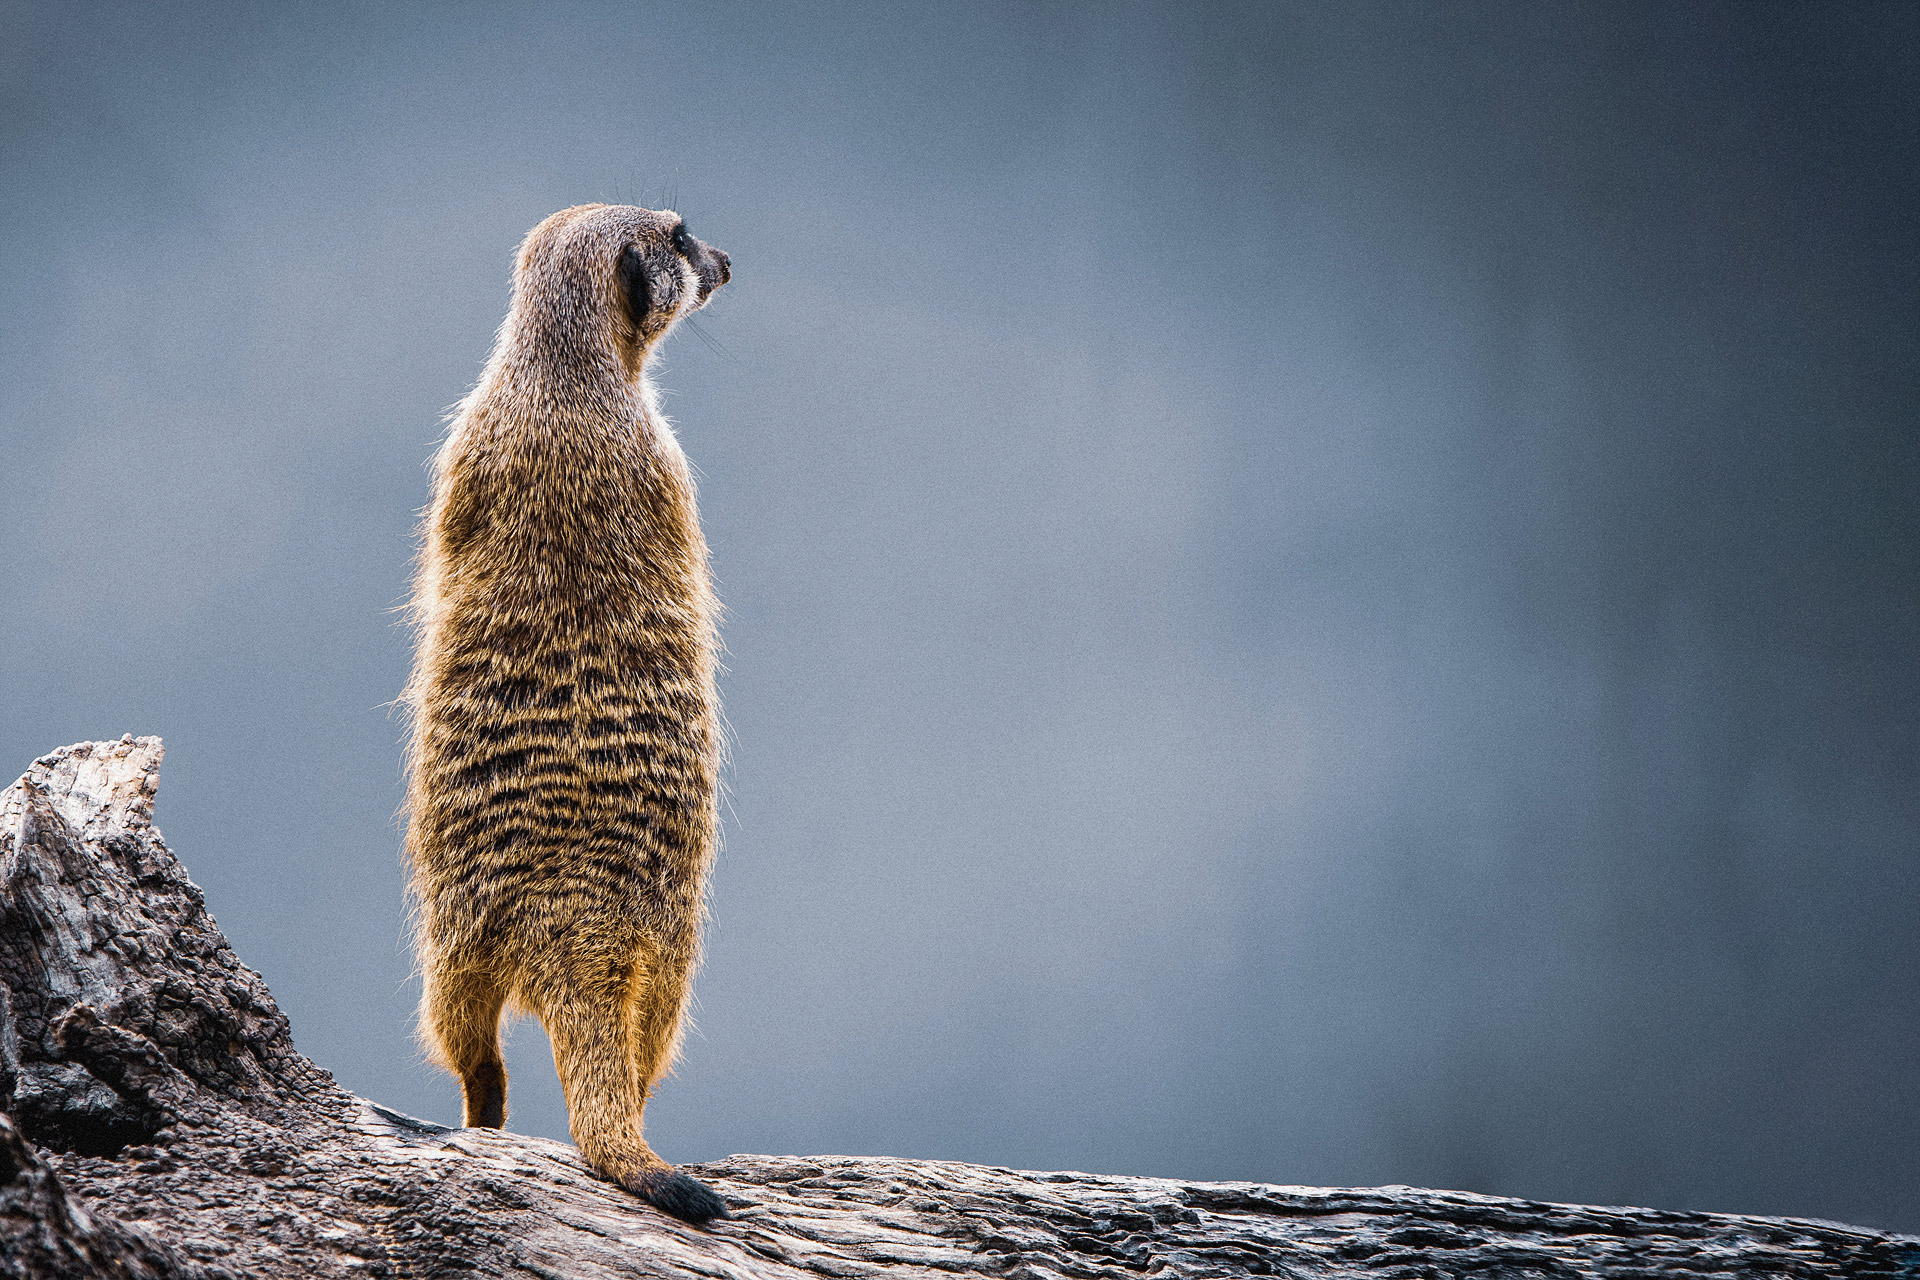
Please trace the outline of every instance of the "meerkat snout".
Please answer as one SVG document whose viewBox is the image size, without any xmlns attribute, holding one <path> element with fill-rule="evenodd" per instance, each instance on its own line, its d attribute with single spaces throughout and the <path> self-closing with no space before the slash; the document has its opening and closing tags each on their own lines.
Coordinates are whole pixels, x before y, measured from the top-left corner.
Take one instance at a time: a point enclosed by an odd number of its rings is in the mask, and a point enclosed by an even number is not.
<svg viewBox="0 0 1920 1280">
<path fill-rule="evenodd" d="M 698 298 L 696 306 L 703 306 L 714 291 L 730 280 L 730 258 L 726 253 L 699 240 L 686 232 L 684 221 L 676 231 L 676 246 L 694 269 L 699 280 Z"/>
</svg>

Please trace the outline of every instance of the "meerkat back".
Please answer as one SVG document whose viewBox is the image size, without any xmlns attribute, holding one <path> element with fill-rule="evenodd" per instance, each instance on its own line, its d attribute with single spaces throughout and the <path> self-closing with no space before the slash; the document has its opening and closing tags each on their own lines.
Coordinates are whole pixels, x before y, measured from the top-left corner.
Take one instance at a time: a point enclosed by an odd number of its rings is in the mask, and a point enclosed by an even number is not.
<svg viewBox="0 0 1920 1280">
<path fill-rule="evenodd" d="M 695 1222 L 726 1214 L 712 1190 L 659 1158 L 643 1139 L 643 1106 L 675 1054 L 695 962 L 707 876 L 716 843 L 720 743 L 714 681 L 717 614 L 688 466 L 645 381 L 646 360 L 668 331 L 730 278 L 729 257 L 694 238 L 676 213 L 591 204 L 556 213 L 529 232 L 516 257 L 511 308 L 478 385 L 460 407 L 437 460 L 414 596 L 418 652 L 406 699 L 411 712 L 407 836 L 423 992 L 420 1033 L 433 1060 L 460 1078 L 468 1126 L 501 1126 L 508 1086 L 498 1033 L 505 1008 L 541 1018 L 552 1044 L 576 1143 L 597 1171 L 666 1211 Z"/>
</svg>

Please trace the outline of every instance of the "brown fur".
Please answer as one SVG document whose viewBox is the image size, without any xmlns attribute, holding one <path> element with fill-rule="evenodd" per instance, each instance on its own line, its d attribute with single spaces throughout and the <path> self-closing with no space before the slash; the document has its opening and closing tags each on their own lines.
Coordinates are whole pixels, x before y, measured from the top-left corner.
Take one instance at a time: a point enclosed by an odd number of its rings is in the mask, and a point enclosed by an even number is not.
<svg viewBox="0 0 1920 1280">
<path fill-rule="evenodd" d="M 655 343 L 728 276 L 727 257 L 687 236 L 677 214 L 589 204 L 556 213 L 531 231 L 517 254 L 511 309 L 479 384 L 461 406 L 438 457 L 414 599 L 419 648 L 406 699 L 412 711 L 407 834 L 424 986 L 420 1029 L 433 1059 L 462 1080 L 467 1125 L 500 1126 L 505 1114 L 506 1075 L 498 1037 L 503 1007 L 537 1015 L 548 1029 L 576 1143 L 597 1170 L 686 1218 L 724 1212 L 716 1198 L 656 1156 L 642 1136 L 643 1106 L 673 1059 L 696 960 L 707 873 L 715 850 L 720 739 L 715 694 L 716 606 L 687 463 L 645 381 L 643 367 Z M 630 286 L 640 270 L 644 300 Z"/>
</svg>

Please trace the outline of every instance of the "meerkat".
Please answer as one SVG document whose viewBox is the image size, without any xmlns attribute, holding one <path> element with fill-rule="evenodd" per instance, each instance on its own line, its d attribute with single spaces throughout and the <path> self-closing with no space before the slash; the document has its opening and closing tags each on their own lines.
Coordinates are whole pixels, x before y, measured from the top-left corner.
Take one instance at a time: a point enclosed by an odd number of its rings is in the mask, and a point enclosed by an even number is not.
<svg viewBox="0 0 1920 1280">
<path fill-rule="evenodd" d="M 411 713 L 407 837 L 423 993 L 420 1031 L 431 1058 L 461 1080 L 467 1126 L 501 1127 L 508 1083 L 498 1035 L 503 1009 L 536 1015 L 548 1031 L 576 1143 L 599 1173 L 669 1213 L 694 1222 L 727 1215 L 712 1189 L 661 1160 L 643 1138 L 643 1107 L 674 1058 L 696 959 L 708 871 L 715 851 L 721 742 L 715 691 L 716 607 L 689 467 L 646 377 L 647 360 L 667 333 L 731 277 L 728 255 L 695 239 L 675 212 L 586 204 L 553 214 L 530 232 L 517 252 L 510 309 L 477 386 L 458 407 L 437 458 L 413 600 L 418 652 L 405 700 Z"/>
</svg>

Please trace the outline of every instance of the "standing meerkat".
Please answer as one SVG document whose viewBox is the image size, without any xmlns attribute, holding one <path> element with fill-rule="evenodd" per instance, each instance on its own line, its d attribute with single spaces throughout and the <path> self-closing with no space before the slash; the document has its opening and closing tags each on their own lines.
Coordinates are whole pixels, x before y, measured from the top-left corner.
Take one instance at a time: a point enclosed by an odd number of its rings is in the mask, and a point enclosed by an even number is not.
<svg viewBox="0 0 1920 1280">
<path fill-rule="evenodd" d="M 434 1060 L 461 1080 L 467 1126 L 502 1125 L 507 1081 L 498 1033 L 504 1007 L 538 1016 L 550 1037 L 576 1143 L 597 1171 L 671 1214 L 698 1222 L 727 1213 L 714 1191 L 660 1159 L 643 1139 L 643 1106 L 674 1058 L 697 953 L 706 881 L 716 842 L 720 740 L 715 691 L 716 607 L 688 464 L 644 377 L 647 359 L 665 334 L 730 278 L 728 255 L 694 239 L 677 213 L 586 204 L 554 214 L 529 232 L 517 255 L 510 309 L 478 385 L 460 405 L 437 459 L 413 603 L 419 642 L 406 700 L 411 711 L 407 837 L 424 989 L 420 1032 Z"/>
</svg>

